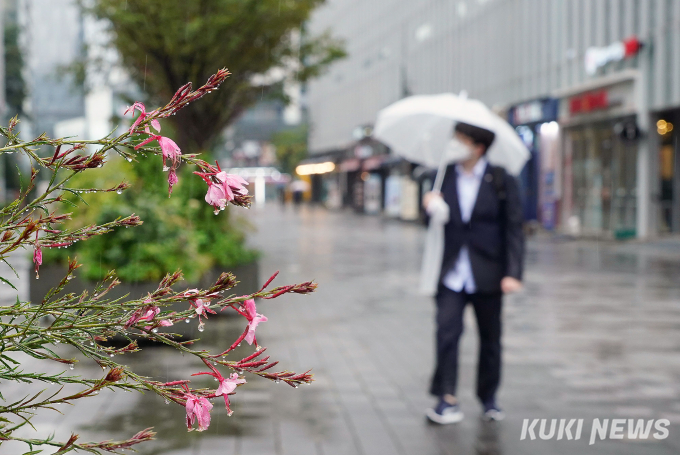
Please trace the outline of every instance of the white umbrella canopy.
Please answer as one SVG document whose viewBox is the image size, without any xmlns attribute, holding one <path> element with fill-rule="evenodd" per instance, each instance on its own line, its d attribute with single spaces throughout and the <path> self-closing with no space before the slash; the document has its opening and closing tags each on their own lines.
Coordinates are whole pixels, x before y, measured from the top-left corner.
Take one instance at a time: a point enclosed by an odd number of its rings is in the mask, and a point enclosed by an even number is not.
<svg viewBox="0 0 680 455">
<path fill-rule="evenodd" d="M 513 128 L 504 120 L 494 113 L 480 101 L 449 93 L 435 95 L 420 95 L 408 97 L 396 102 L 380 111 L 373 132 L 373 136 L 390 147 L 394 152 L 410 161 L 430 167 L 439 167 L 448 160 L 443 156 L 448 142 L 452 136 L 453 125 L 457 122 L 462 122 L 490 130 L 497 135 L 487 153 L 487 158 L 491 164 L 503 167 L 512 175 L 518 175 L 530 157 L 530 153 Z"/>
</svg>

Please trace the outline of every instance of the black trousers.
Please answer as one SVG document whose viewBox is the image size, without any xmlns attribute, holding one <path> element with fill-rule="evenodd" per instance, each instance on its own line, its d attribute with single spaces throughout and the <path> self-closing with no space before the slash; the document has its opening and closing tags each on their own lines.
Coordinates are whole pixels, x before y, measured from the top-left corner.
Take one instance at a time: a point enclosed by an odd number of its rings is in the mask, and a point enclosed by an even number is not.
<svg viewBox="0 0 680 455">
<path fill-rule="evenodd" d="M 475 312 L 480 338 L 480 344 L 477 377 L 477 395 L 482 403 L 488 403 L 493 401 L 500 382 L 501 364 L 501 321 L 502 293 L 486 294 L 468 294 L 464 292 L 454 292 L 441 284 L 436 297 L 437 311 L 436 320 L 437 324 L 436 345 L 437 352 L 436 367 L 429 393 L 440 397 L 446 394 L 456 395 L 458 364 L 459 341 L 463 331 L 463 317 L 464 309 L 468 302 L 472 304 Z"/>
</svg>

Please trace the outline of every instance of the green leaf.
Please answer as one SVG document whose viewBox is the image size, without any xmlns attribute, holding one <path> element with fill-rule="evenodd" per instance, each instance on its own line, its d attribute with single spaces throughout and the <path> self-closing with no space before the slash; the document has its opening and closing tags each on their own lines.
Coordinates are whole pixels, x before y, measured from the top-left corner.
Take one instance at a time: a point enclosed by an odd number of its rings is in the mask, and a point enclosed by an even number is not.
<svg viewBox="0 0 680 455">
<path fill-rule="evenodd" d="M 5 283 L 11 287 L 15 290 L 17 290 L 17 288 L 10 282 L 6 279 L 2 277 L 0 277 L 0 281 L 4 282 Z"/>
</svg>

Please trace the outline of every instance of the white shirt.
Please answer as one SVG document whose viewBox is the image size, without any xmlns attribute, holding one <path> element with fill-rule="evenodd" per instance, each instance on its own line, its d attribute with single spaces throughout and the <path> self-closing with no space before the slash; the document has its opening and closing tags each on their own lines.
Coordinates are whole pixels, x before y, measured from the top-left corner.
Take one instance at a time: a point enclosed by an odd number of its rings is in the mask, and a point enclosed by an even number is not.
<svg viewBox="0 0 680 455">
<path fill-rule="evenodd" d="M 467 173 L 460 164 L 456 165 L 458 202 L 460 209 L 461 217 L 463 222 L 469 222 L 476 201 L 480 186 L 487 164 L 486 158 L 482 157 L 474 166 L 471 173 Z M 464 291 L 469 294 L 476 292 L 476 287 L 470 261 L 468 248 L 465 244 L 461 249 L 458 257 L 454 266 L 443 278 L 442 283 L 448 288 L 456 292 L 460 292 Z"/>
</svg>

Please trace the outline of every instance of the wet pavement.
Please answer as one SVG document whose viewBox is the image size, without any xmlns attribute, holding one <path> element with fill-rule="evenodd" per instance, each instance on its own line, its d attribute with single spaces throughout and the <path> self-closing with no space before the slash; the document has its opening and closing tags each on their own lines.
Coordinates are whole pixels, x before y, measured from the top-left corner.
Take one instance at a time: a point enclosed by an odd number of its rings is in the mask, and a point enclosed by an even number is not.
<svg viewBox="0 0 680 455">
<path fill-rule="evenodd" d="M 139 449 L 142 454 L 198 455 L 221 454 L 371 455 L 376 454 L 476 455 L 557 454 L 680 454 L 680 242 L 672 240 L 641 244 L 533 238 L 528 244 L 525 291 L 506 299 L 504 310 L 504 378 L 498 400 L 509 416 L 502 422 L 482 423 L 474 391 L 477 338 L 472 311 L 466 313 L 466 330 L 462 343 L 459 396 L 466 419 L 459 424 L 443 427 L 427 424 L 422 412 L 434 401 L 426 394 L 434 359 L 434 308 L 431 300 L 416 293 L 423 232 L 419 225 L 304 206 L 300 211 L 272 205 L 246 213 L 249 221 L 258 229 L 248 240 L 264 253 L 260 263 L 262 279 L 279 269 L 278 284 L 316 279 L 320 289 L 310 296 L 287 296 L 257 305 L 270 320 L 258 326 L 258 339 L 285 368 L 299 370 L 314 369 L 316 383 L 296 389 L 252 378 L 232 399 L 235 412 L 231 418 L 216 403 L 211 428 L 202 434 L 185 432 L 182 409 L 150 394 L 106 393 L 56 414 L 44 414 L 35 420 L 38 430 L 68 437 L 68 430 L 76 429 L 85 440 L 124 437 L 148 426 L 155 426 L 160 439 Z M 656 441 L 653 428 L 648 440 L 610 439 L 588 444 L 593 419 L 668 419 L 669 438 Z M 126 362 L 138 371 L 162 379 L 181 379 L 201 368 L 195 361 L 165 349 L 146 349 Z M 580 440 L 520 440 L 524 419 L 584 419 Z M 243 329 L 243 321 L 229 317 L 211 320 L 202 336 L 206 346 L 223 347 Z M 95 376 L 101 372 L 84 362 L 74 372 Z M 23 389 L 2 384 L 2 394 L 23 393 Z"/>
</svg>

